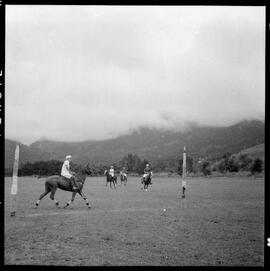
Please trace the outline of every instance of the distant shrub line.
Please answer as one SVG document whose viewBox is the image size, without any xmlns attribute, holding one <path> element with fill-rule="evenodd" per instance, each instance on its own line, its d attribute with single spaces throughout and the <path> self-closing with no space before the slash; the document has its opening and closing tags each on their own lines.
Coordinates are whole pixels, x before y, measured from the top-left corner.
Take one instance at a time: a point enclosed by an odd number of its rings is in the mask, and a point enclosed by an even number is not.
<svg viewBox="0 0 270 271">
<path fill-rule="evenodd" d="M 251 175 L 263 172 L 264 168 L 264 164 L 263 159 L 251 157 L 246 154 L 239 154 L 235 155 L 227 154 L 219 159 L 212 159 L 207 157 L 194 159 L 194 158 L 187 156 L 186 165 L 186 169 L 190 176 L 195 175 L 199 175 L 208 176 L 213 175 L 218 176 L 222 176 L 227 173 L 249 172 Z M 113 164 L 116 172 L 118 173 L 124 165 L 128 172 L 134 174 L 142 175 L 146 164 L 150 164 L 154 172 L 168 172 L 169 175 L 177 174 L 182 175 L 182 170 L 183 158 L 169 159 L 158 160 L 155 164 L 151 165 L 150 161 L 141 158 L 136 154 L 130 154 Z M 18 176 L 33 176 L 31 175 L 42 176 L 58 175 L 60 174 L 63 161 L 53 160 L 48 161 L 37 161 L 37 162 L 21 164 L 18 171 Z M 105 169 L 109 168 L 111 164 L 89 163 L 92 170 L 92 176 L 100 176 L 104 174 Z M 84 165 L 79 164 L 71 163 L 71 169 L 75 172 Z M 12 168 L 5 169 L 5 176 L 12 176 Z"/>
</svg>

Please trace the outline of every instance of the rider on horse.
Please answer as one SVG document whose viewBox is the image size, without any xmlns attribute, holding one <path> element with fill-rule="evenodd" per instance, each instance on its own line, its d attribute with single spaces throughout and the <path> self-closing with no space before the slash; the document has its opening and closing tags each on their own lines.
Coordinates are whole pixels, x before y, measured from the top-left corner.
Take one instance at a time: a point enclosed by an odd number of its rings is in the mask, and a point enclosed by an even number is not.
<svg viewBox="0 0 270 271">
<path fill-rule="evenodd" d="M 125 168 L 124 166 L 120 172 L 120 176 L 125 176 L 127 179 L 127 172 Z"/>
<path fill-rule="evenodd" d="M 153 174 L 149 165 L 150 164 L 146 164 L 146 168 L 144 170 L 144 174 L 142 178 L 142 184 L 144 180 L 147 175 L 150 175 L 150 184 L 152 184 L 152 176 Z"/>
<path fill-rule="evenodd" d="M 67 155 L 64 162 L 62 166 L 61 172 L 61 176 L 62 176 L 70 181 L 72 185 L 74 191 L 78 190 L 79 189 L 78 186 L 77 186 L 75 181 L 74 174 L 70 169 L 70 164 L 72 157 L 71 155 Z"/>
</svg>

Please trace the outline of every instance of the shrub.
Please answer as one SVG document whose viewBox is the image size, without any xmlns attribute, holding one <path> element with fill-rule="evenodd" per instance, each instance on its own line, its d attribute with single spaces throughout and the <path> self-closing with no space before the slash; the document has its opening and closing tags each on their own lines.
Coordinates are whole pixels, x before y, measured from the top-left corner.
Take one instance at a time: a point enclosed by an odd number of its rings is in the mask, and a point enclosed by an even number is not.
<svg viewBox="0 0 270 271">
<path fill-rule="evenodd" d="M 262 165 L 263 163 L 261 159 L 260 158 L 256 158 L 253 163 L 251 167 L 251 172 L 252 174 L 257 173 L 261 173 L 262 171 Z"/>
</svg>

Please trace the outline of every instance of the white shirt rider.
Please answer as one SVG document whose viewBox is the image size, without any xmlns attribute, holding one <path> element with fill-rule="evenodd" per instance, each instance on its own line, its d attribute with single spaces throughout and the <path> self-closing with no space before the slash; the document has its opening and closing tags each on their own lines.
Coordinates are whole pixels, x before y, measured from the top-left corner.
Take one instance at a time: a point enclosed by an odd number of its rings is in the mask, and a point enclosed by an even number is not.
<svg viewBox="0 0 270 271">
<path fill-rule="evenodd" d="M 70 162 L 72 158 L 72 157 L 73 156 L 70 155 L 66 156 L 65 160 L 62 166 L 61 172 L 61 176 L 62 176 L 70 180 L 72 185 L 72 189 L 75 191 L 76 190 L 78 190 L 78 186 L 77 186 L 74 178 L 74 174 L 70 169 Z"/>
<path fill-rule="evenodd" d="M 62 166 L 61 172 L 61 176 L 63 176 L 68 179 L 69 179 L 73 176 L 71 171 L 70 168 L 70 161 L 72 157 L 69 155 L 67 156 L 66 156 L 65 160 Z"/>
<path fill-rule="evenodd" d="M 120 175 L 122 175 L 126 177 L 127 177 L 127 173 L 125 168 L 124 166 L 120 172 Z"/>
<path fill-rule="evenodd" d="M 109 173 L 113 178 L 114 176 L 114 170 L 113 166 L 111 166 L 109 172 Z"/>
</svg>

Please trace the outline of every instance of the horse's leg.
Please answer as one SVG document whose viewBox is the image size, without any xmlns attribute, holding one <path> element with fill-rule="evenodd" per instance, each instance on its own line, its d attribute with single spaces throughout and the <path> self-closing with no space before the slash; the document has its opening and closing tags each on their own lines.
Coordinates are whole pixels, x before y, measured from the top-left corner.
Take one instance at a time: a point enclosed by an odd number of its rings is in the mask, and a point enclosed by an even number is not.
<svg viewBox="0 0 270 271">
<path fill-rule="evenodd" d="M 63 207 L 65 208 L 69 206 L 70 205 L 72 204 L 70 203 L 74 203 L 73 202 L 77 193 L 77 191 L 73 191 L 71 200 L 67 202 L 65 206 Z"/>
<path fill-rule="evenodd" d="M 45 192 L 41 194 L 39 198 L 35 204 L 35 208 L 37 208 L 42 198 L 46 196 L 50 191 L 50 189 L 48 183 L 45 182 Z"/>
<path fill-rule="evenodd" d="M 144 184 L 144 188 L 146 192 L 148 188 L 148 186 L 147 179 Z"/>
<path fill-rule="evenodd" d="M 54 197 L 55 194 L 57 189 L 57 186 L 52 186 L 51 188 L 51 192 L 50 196 L 51 200 L 53 200 L 54 201 L 56 206 L 59 206 L 59 203 Z"/>
<path fill-rule="evenodd" d="M 86 204 L 88 207 L 89 208 L 91 208 L 91 205 L 90 205 L 88 200 L 84 193 L 80 190 L 79 193 L 84 200 L 85 200 Z"/>
</svg>

